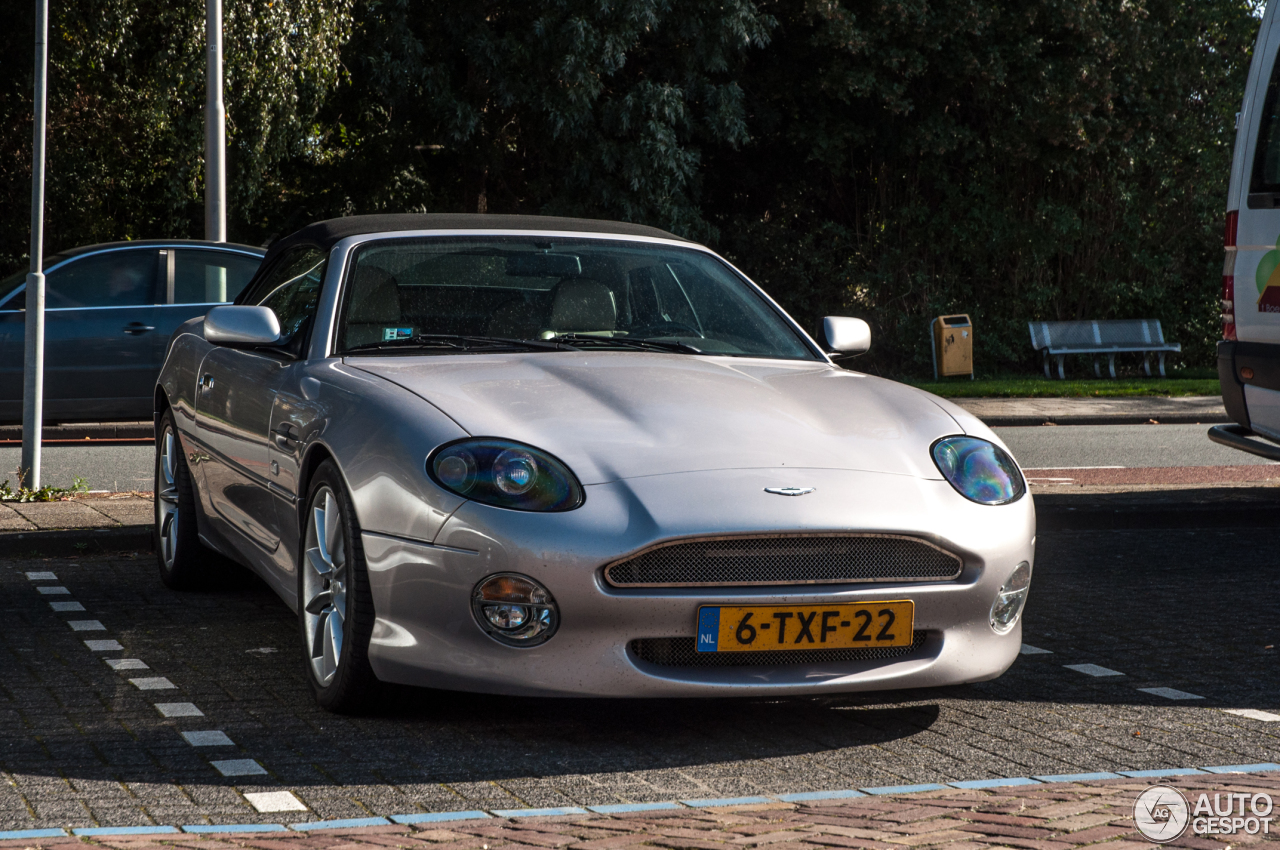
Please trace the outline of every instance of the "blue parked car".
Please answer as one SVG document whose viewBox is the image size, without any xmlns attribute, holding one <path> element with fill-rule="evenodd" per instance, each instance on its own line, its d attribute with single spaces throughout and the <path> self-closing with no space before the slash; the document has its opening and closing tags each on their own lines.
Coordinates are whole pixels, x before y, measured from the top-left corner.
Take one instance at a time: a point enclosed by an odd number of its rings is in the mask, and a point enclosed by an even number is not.
<svg viewBox="0 0 1280 850">
<path fill-rule="evenodd" d="M 252 246 L 184 240 L 142 240 L 80 247 L 47 257 L 44 417 L 46 423 L 78 421 L 151 420 L 154 388 L 172 332 L 182 323 L 236 297 L 257 270 L 265 250 Z M 0 423 L 21 421 L 24 357 L 26 269 L 0 280 Z"/>
</svg>

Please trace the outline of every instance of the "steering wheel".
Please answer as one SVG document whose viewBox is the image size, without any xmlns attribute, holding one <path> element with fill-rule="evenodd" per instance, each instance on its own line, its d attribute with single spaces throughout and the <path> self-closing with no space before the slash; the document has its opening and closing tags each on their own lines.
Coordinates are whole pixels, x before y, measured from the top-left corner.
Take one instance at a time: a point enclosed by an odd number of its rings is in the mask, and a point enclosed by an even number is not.
<svg viewBox="0 0 1280 850">
<path fill-rule="evenodd" d="M 630 329 L 628 335 L 634 337 L 665 336 L 691 336 L 699 338 L 705 338 L 703 334 L 695 328 L 681 322 L 668 320 L 649 325 L 642 328 Z"/>
</svg>

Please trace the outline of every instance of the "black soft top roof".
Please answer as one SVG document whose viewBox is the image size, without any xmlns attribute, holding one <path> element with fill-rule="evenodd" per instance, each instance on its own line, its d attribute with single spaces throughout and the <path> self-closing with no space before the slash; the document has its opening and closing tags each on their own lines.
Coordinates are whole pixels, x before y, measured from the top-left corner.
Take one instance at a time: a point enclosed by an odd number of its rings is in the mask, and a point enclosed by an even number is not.
<svg viewBox="0 0 1280 850">
<path fill-rule="evenodd" d="M 636 224 L 600 220 L 545 216 L 470 214 L 384 214 L 351 216 L 316 222 L 272 244 L 262 265 L 265 270 L 278 255 L 298 245 L 314 245 L 326 251 L 344 238 L 362 234 L 403 231 L 434 230 L 544 230 L 654 237 L 689 241 L 660 229 Z"/>
</svg>

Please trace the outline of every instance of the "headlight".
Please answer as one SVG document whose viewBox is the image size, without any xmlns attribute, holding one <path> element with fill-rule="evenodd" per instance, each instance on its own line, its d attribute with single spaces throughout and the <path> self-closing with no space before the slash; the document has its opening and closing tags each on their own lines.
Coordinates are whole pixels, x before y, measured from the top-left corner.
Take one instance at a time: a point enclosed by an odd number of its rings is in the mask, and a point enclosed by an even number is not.
<svg viewBox="0 0 1280 850">
<path fill-rule="evenodd" d="M 1007 634 L 1015 625 L 1026 601 L 1032 571 L 1029 562 L 1020 562 L 1010 577 L 1001 588 L 991 608 L 990 617 L 991 628 L 998 634 Z"/>
<path fill-rule="evenodd" d="M 573 473 L 558 459 L 536 448 L 505 440 L 489 438 L 469 438 L 442 446 L 427 458 L 427 472 L 436 483 L 455 494 L 489 505 L 525 511 L 566 511 L 579 507 L 584 501 L 583 490 Z"/>
<path fill-rule="evenodd" d="M 967 436 L 944 437 L 933 444 L 932 455 L 935 463 L 945 478 L 960 494 L 977 503 L 988 505 L 1000 505 L 1016 501 L 1026 492 L 1025 482 L 1012 458 L 999 447 L 987 441 Z"/>
<path fill-rule="evenodd" d="M 510 646 L 534 646 L 545 642 L 556 632 L 559 618 L 558 608 L 549 591 L 530 577 L 514 573 L 499 573 L 483 579 L 473 590 L 472 601 L 473 613 L 480 628 L 497 641 Z"/>
</svg>

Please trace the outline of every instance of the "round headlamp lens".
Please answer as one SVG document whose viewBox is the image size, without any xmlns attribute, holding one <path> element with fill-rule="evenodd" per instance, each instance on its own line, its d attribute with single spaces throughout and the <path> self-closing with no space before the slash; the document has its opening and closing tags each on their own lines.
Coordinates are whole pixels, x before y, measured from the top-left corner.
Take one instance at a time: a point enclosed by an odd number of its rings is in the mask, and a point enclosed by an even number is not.
<svg viewBox="0 0 1280 850">
<path fill-rule="evenodd" d="M 472 606 L 476 621 L 480 628 L 496 641 L 511 646 L 536 646 L 548 640 L 555 633 L 559 619 L 558 607 L 548 590 L 532 578 L 514 573 L 501 573 L 484 578 L 473 590 Z"/>
<path fill-rule="evenodd" d="M 458 493 L 465 494 L 473 488 L 476 482 L 477 462 L 471 453 L 460 447 L 453 447 L 437 456 L 434 464 L 436 475 L 445 486 Z"/>
<path fill-rule="evenodd" d="M 504 493 L 515 496 L 523 495 L 532 489 L 538 481 L 538 465 L 533 455 L 526 451 L 514 449 L 505 451 L 499 454 L 493 465 L 494 484 Z"/>
<path fill-rule="evenodd" d="M 1025 493 L 1026 487 L 1024 480 L 1014 460 L 1000 447 L 985 440 L 964 436 L 944 438 L 935 443 L 932 450 L 933 459 L 940 472 L 959 493 L 972 501 L 987 505 L 1000 505 L 1015 501 Z"/>
</svg>

